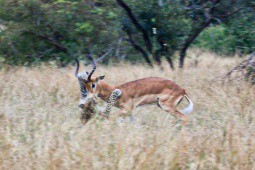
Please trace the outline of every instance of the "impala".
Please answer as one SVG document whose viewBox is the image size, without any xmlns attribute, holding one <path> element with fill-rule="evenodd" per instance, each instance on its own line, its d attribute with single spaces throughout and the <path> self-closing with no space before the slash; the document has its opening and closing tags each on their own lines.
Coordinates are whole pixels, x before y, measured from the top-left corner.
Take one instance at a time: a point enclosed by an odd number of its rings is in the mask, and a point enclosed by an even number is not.
<svg viewBox="0 0 255 170">
<path fill-rule="evenodd" d="M 133 81 L 117 86 L 112 86 L 108 84 L 102 79 L 106 76 L 92 77 L 92 75 L 96 69 L 96 64 L 90 54 L 86 56 L 92 61 L 93 67 L 92 71 L 86 72 L 78 73 L 79 69 L 79 61 L 76 59 L 77 65 L 75 72 L 75 75 L 78 79 L 80 85 L 81 93 L 81 99 L 79 105 L 80 108 L 84 108 L 89 101 L 94 100 L 98 97 L 105 101 L 108 101 L 108 108 L 111 103 L 121 110 L 116 114 L 119 116 L 125 116 L 129 115 L 132 110 L 137 107 L 149 104 L 156 104 L 162 109 L 167 112 L 172 114 L 186 123 L 189 121 L 186 114 L 190 113 L 193 109 L 193 104 L 187 94 L 185 90 L 178 85 L 172 81 L 167 79 L 156 77 L 149 77 Z M 189 104 L 184 110 L 180 111 L 177 109 L 177 105 L 181 102 L 183 98 L 186 98 Z M 120 96 L 115 96 L 116 102 L 107 100 L 115 89 L 118 89 Z"/>
</svg>

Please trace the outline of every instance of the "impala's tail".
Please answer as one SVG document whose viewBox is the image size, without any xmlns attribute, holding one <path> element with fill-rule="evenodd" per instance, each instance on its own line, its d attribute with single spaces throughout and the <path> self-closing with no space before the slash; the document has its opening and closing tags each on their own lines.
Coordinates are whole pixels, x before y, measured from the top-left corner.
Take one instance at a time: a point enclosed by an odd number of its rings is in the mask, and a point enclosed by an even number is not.
<svg viewBox="0 0 255 170">
<path fill-rule="evenodd" d="M 182 113 L 186 115 L 187 114 L 191 113 L 193 109 L 194 106 L 193 103 L 189 97 L 185 94 L 184 97 L 188 100 L 189 104 L 187 107 L 180 111 Z"/>
</svg>

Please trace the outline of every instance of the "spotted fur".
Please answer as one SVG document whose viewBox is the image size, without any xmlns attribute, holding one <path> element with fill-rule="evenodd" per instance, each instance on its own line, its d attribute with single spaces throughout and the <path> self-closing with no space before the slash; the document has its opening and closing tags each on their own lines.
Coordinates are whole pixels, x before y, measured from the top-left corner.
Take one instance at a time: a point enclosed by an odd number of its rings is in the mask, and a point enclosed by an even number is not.
<svg viewBox="0 0 255 170">
<path fill-rule="evenodd" d="M 115 104 L 119 96 L 120 97 L 122 93 L 123 92 L 119 89 L 115 89 L 111 94 L 108 100 L 107 99 L 107 104 L 106 108 L 104 112 L 104 114 L 108 116 L 112 108 Z"/>
<path fill-rule="evenodd" d="M 85 84 L 84 79 L 87 79 L 88 75 L 86 72 L 82 72 L 78 74 L 77 73 L 77 77 L 79 82 L 81 95 L 81 99 L 85 99 L 87 97 L 88 93 L 85 87 Z"/>
</svg>

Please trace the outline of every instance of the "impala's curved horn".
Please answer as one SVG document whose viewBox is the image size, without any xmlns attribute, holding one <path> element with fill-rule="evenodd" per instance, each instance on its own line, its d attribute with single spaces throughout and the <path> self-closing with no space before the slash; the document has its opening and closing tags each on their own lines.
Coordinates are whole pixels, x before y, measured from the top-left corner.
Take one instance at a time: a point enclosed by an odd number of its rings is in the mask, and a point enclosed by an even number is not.
<svg viewBox="0 0 255 170">
<path fill-rule="evenodd" d="M 86 55 L 88 59 L 92 61 L 93 68 L 91 72 L 88 74 L 88 80 L 87 78 L 88 81 L 91 80 L 91 77 L 94 72 L 95 71 L 97 66 L 91 54 L 90 53 Z"/>
<path fill-rule="evenodd" d="M 79 63 L 78 59 L 75 59 L 75 60 L 77 64 L 75 72 L 75 77 L 79 76 L 78 75 L 79 67 Z"/>
</svg>

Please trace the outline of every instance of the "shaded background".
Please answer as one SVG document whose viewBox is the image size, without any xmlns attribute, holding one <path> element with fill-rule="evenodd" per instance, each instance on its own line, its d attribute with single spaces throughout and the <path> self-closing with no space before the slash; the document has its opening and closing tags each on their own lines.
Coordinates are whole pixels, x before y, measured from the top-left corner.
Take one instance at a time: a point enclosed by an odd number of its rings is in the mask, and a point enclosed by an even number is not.
<svg viewBox="0 0 255 170">
<path fill-rule="evenodd" d="M 97 57 L 99 62 L 106 64 L 110 62 L 116 62 L 126 60 L 133 62 L 141 62 L 151 66 L 156 64 L 161 66 L 161 59 L 166 60 L 171 68 L 177 67 L 183 67 L 187 49 L 191 47 L 198 47 L 203 49 L 207 49 L 220 54 L 229 55 L 237 54 L 241 56 L 254 51 L 255 37 L 255 0 L 142 0 L 138 1 L 134 0 L 109 0 L 105 1 L 85 0 L 0 0 L 0 57 L 1 63 L 5 63 L 13 65 L 25 65 L 38 64 L 45 61 L 54 61 L 60 66 L 65 66 L 76 58 L 84 59 L 82 53 L 89 51 Z"/>
</svg>

